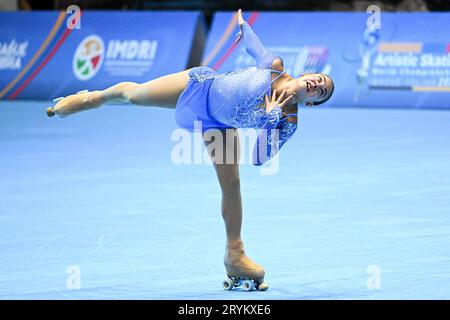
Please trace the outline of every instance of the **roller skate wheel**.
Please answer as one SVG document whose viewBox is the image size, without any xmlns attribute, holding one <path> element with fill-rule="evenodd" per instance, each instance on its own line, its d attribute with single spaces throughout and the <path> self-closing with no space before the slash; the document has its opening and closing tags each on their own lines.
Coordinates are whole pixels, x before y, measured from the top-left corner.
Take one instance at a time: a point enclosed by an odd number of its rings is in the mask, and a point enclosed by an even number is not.
<svg viewBox="0 0 450 320">
<path fill-rule="evenodd" d="M 63 97 L 59 97 L 54 99 L 53 100 L 54 104 L 55 103 L 65 98 Z"/>
<path fill-rule="evenodd" d="M 77 94 L 88 92 L 87 88 L 86 90 L 82 90 L 77 92 Z"/>
<path fill-rule="evenodd" d="M 245 291 L 252 291 L 254 289 L 254 285 L 253 281 L 249 280 L 245 280 L 243 283 L 243 287 Z"/>
<path fill-rule="evenodd" d="M 232 289 L 234 285 L 234 284 L 233 280 L 228 278 L 229 279 L 224 280 L 223 282 L 223 286 L 224 290 L 232 290 Z"/>
<path fill-rule="evenodd" d="M 268 289 L 269 288 L 268 284 L 267 284 L 264 282 L 261 283 L 256 286 L 257 290 L 262 291 L 264 291 Z"/>
</svg>

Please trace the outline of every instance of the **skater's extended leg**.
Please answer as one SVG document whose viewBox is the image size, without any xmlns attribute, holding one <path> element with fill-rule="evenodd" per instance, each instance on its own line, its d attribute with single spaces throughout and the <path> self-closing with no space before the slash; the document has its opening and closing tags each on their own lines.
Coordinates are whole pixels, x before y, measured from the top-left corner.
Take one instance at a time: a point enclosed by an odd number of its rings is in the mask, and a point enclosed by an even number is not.
<svg viewBox="0 0 450 320">
<path fill-rule="evenodd" d="M 168 75 L 140 84 L 132 82 L 122 82 L 104 90 L 100 90 L 89 92 L 83 92 L 66 97 L 58 102 L 53 108 L 54 113 L 61 115 L 69 115 L 81 111 L 96 108 L 108 103 L 129 103 L 142 106 L 156 106 L 161 107 L 174 108 L 180 95 L 187 85 L 189 79 L 188 70 Z"/>
<path fill-rule="evenodd" d="M 223 138 L 222 154 L 215 149 L 212 155 L 213 150 L 208 148 L 210 139 L 205 134 L 205 143 L 212 159 L 222 192 L 222 216 L 225 223 L 227 241 L 224 261 L 226 270 L 228 275 L 238 277 L 244 277 L 254 279 L 262 279 L 264 276 L 264 269 L 246 256 L 243 243 L 241 238 L 242 216 L 242 200 L 240 188 L 239 167 L 239 154 L 240 150 L 239 139 L 236 129 L 228 129 L 226 134 L 226 130 L 220 130 Z M 228 160 L 235 159 L 230 163 Z"/>
</svg>

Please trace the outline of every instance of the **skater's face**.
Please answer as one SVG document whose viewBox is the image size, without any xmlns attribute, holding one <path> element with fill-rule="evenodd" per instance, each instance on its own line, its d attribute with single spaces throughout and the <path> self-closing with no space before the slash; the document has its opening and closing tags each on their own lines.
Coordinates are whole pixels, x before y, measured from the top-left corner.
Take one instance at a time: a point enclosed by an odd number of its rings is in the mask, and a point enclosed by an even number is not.
<svg viewBox="0 0 450 320">
<path fill-rule="evenodd" d="M 321 73 L 315 74 L 305 74 L 297 79 L 297 84 L 299 88 L 296 97 L 298 102 L 304 103 L 308 106 L 318 105 L 324 102 L 329 99 L 333 92 L 334 86 L 333 82 L 329 76 L 325 74 Z"/>
</svg>

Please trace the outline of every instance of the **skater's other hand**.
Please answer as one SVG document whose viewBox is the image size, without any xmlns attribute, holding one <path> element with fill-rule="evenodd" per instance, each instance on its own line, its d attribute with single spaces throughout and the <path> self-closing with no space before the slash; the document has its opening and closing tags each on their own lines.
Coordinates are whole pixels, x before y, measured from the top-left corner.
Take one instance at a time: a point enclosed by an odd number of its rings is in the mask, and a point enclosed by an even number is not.
<svg viewBox="0 0 450 320">
<path fill-rule="evenodd" d="M 276 89 L 273 90 L 271 101 L 266 94 L 265 98 L 266 112 L 268 113 L 273 110 L 278 105 L 281 109 L 293 98 L 294 94 L 292 94 L 286 98 L 284 100 L 284 97 L 286 93 L 286 89 L 284 89 L 280 95 L 276 99 Z"/>
</svg>

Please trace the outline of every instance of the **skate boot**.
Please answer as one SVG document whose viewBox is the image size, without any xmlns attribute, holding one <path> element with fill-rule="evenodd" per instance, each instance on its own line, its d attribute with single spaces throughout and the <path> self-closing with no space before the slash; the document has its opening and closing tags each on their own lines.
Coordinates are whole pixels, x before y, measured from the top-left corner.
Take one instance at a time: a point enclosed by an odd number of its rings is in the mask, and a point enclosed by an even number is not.
<svg viewBox="0 0 450 320">
<path fill-rule="evenodd" d="M 268 286 L 264 281 L 265 270 L 262 267 L 254 262 L 245 254 L 242 242 L 239 242 L 237 245 L 227 246 L 224 262 L 228 278 L 222 282 L 225 290 L 230 290 L 236 287 L 242 286 L 245 291 L 251 291 L 254 289 L 262 291 L 267 290 Z"/>
<path fill-rule="evenodd" d="M 52 107 L 47 108 L 47 115 L 50 117 L 57 115 L 64 117 L 80 111 L 96 108 L 99 104 L 98 101 L 93 101 L 96 99 L 92 99 L 92 93 L 87 90 L 83 90 L 76 93 L 76 94 L 65 97 L 60 97 L 53 100 L 56 105 Z"/>
</svg>

